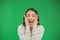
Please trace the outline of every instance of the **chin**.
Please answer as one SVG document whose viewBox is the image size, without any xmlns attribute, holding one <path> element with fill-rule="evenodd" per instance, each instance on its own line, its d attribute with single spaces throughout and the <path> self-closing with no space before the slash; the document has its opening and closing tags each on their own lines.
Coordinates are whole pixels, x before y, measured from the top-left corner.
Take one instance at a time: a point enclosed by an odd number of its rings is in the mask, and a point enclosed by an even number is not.
<svg viewBox="0 0 60 40">
<path fill-rule="evenodd" d="M 32 26 L 33 26 L 34 22 L 29 21 L 29 25 Z"/>
<path fill-rule="evenodd" d="M 31 23 L 30 26 L 33 26 Z"/>
</svg>

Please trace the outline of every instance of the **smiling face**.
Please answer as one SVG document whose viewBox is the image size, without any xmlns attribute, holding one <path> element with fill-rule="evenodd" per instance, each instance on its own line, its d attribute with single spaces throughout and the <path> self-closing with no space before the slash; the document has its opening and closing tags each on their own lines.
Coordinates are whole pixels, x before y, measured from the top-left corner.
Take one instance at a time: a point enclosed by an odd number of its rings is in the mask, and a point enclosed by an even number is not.
<svg viewBox="0 0 60 40">
<path fill-rule="evenodd" d="M 37 15 L 34 11 L 30 10 L 26 13 L 26 17 L 28 21 L 30 26 L 33 26 L 34 22 L 36 19 Z"/>
</svg>

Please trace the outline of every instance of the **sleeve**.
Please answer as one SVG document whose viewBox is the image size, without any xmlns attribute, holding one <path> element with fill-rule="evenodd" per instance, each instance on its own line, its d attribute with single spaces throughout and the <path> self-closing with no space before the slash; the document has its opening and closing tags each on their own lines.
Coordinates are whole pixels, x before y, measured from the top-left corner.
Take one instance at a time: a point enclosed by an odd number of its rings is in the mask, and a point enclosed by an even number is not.
<svg viewBox="0 0 60 40">
<path fill-rule="evenodd" d="M 26 26 L 25 35 L 24 39 L 26 40 L 30 40 L 30 27 L 28 25 Z"/>
<path fill-rule="evenodd" d="M 41 40 L 44 32 L 44 30 L 43 26 L 39 26 L 39 27 L 38 29 L 36 25 L 34 25 L 33 28 L 33 35 L 32 33 L 33 37 L 32 35 L 32 40 Z"/>
<path fill-rule="evenodd" d="M 23 30 L 22 25 L 19 25 L 18 28 L 18 34 L 19 40 L 24 40 L 24 34 Z"/>
<path fill-rule="evenodd" d="M 25 33 L 24 35 L 24 29 L 23 31 L 24 27 L 20 26 L 18 28 L 18 32 L 19 40 L 30 40 L 30 32 L 29 28 L 30 30 L 29 26 L 26 26 Z"/>
</svg>

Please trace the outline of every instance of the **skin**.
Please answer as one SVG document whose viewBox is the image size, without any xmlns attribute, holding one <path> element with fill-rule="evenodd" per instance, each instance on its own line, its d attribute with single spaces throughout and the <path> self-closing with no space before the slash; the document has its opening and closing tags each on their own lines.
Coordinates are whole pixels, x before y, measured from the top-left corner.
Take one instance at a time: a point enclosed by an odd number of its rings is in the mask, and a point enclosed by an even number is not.
<svg viewBox="0 0 60 40">
<path fill-rule="evenodd" d="M 30 31 L 32 35 L 32 33 L 33 25 L 37 25 L 38 23 L 37 19 L 38 21 L 38 16 L 34 11 L 30 10 L 25 14 L 27 15 L 24 15 L 25 19 L 25 24 L 30 26 Z"/>
</svg>

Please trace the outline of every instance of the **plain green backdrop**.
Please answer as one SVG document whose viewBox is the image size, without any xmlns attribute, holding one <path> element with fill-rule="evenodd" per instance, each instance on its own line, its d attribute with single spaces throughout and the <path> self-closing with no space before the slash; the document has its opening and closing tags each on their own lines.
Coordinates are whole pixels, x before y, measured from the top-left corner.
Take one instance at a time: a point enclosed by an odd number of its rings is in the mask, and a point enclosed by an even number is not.
<svg viewBox="0 0 60 40">
<path fill-rule="evenodd" d="M 59 6 L 60 1 L 58 0 L 0 0 L 0 40 L 19 40 L 17 31 L 18 25 L 22 24 L 23 22 L 23 16 L 27 9 L 30 8 L 35 8 L 37 11 L 38 12 L 40 21 L 39 21 L 41 25 L 43 25 L 45 29 L 44 34 L 42 40 L 59 40 L 60 36 L 59 34 L 60 32 L 59 33 L 60 29 L 60 12 L 59 11 L 60 7 L 59 9 L 60 4 Z"/>
</svg>

